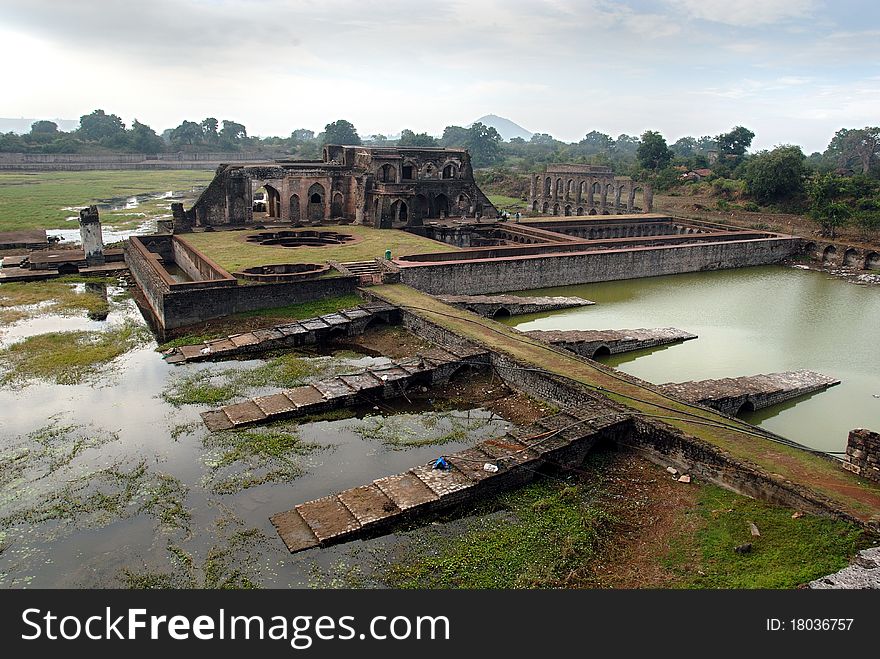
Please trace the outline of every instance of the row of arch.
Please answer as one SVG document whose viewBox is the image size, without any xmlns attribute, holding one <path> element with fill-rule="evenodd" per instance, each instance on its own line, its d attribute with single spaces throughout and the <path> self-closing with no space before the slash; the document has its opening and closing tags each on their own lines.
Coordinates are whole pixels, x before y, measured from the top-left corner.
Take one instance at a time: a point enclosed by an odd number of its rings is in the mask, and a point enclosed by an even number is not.
<svg viewBox="0 0 880 659">
<path fill-rule="evenodd" d="M 386 183 L 398 183 L 402 181 L 437 178 L 436 174 L 439 170 L 439 179 L 459 179 L 460 167 L 456 162 L 451 161 L 445 162 L 440 169 L 432 162 L 425 163 L 421 168 L 415 163 L 411 161 L 404 161 L 399 172 L 396 166 L 390 163 L 383 164 L 376 170 L 376 181 Z"/>
<path fill-rule="evenodd" d="M 461 193 L 453 201 L 444 193 L 429 196 L 422 194 L 418 194 L 410 198 L 388 198 L 378 197 L 374 199 L 373 213 L 376 226 L 383 228 L 388 228 L 404 225 L 420 225 L 425 218 L 442 218 L 454 214 L 467 214 L 471 212 L 472 200 L 467 194 Z"/>
<path fill-rule="evenodd" d="M 585 208 L 595 207 L 604 208 L 608 206 L 609 199 L 613 194 L 613 206 L 618 209 L 622 207 L 622 200 L 627 190 L 625 205 L 626 210 L 632 210 L 636 204 L 636 195 L 640 193 L 645 196 L 645 190 L 639 185 L 626 184 L 616 185 L 609 183 L 603 187 L 596 181 L 590 187 L 586 196 L 581 196 L 580 191 L 570 205 L 563 203 L 569 199 L 567 195 L 565 199 L 553 203 L 553 198 L 546 199 L 542 202 L 537 196 L 533 198 L 532 207 L 533 212 L 541 212 L 546 213 L 553 211 L 553 215 L 559 215 L 561 210 L 566 215 L 583 215 Z M 647 201 L 643 200 L 642 206 L 647 206 Z M 587 214 L 597 214 L 595 211 Z"/>
<path fill-rule="evenodd" d="M 311 221 L 321 221 L 327 216 L 327 205 L 328 197 L 325 187 L 319 183 L 314 183 L 309 187 L 305 200 L 301 200 L 299 194 L 291 194 L 287 200 L 287 219 L 292 222 L 307 219 Z M 261 187 L 266 191 L 266 212 L 269 218 L 283 218 L 281 192 L 271 184 L 265 184 Z M 329 217 L 344 217 L 344 196 L 340 191 L 335 191 L 330 198 Z"/>
<path fill-rule="evenodd" d="M 835 264 L 867 270 L 880 270 L 880 252 L 862 250 L 852 247 L 848 247 L 841 253 L 837 245 L 829 244 L 822 248 L 815 242 L 808 242 L 805 247 L 805 252 L 823 263 Z"/>
</svg>

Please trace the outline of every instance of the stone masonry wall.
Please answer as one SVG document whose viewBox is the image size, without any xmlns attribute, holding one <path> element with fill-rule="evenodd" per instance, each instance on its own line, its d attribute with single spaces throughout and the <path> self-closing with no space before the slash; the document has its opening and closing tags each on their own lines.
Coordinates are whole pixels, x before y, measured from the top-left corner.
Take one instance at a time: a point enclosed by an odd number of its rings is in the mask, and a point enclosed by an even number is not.
<svg viewBox="0 0 880 659">
<path fill-rule="evenodd" d="M 844 464 L 845 468 L 854 473 L 869 479 L 880 482 L 880 434 L 866 429 L 855 429 L 849 433 Z"/>
<path fill-rule="evenodd" d="M 738 241 L 616 250 L 549 256 L 440 263 L 424 266 L 401 268 L 401 282 L 431 294 L 475 295 L 645 277 L 768 264 L 777 262 L 797 252 L 799 241 L 785 238 L 746 241 Z"/>
</svg>

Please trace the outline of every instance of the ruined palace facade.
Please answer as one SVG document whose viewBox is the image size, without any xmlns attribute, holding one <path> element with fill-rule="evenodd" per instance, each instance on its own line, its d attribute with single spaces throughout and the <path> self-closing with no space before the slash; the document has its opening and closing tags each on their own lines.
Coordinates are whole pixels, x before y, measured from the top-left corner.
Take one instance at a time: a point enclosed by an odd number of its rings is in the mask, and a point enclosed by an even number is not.
<svg viewBox="0 0 880 659">
<path fill-rule="evenodd" d="M 610 167 L 603 166 L 568 164 L 549 164 L 544 173 L 532 176 L 530 184 L 530 205 L 532 212 L 542 214 L 572 216 L 648 212 L 652 210 L 653 193 L 649 185 L 628 178 L 615 176 Z"/>
<path fill-rule="evenodd" d="M 426 219 L 453 217 L 496 217 L 496 209 L 475 183 L 469 153 L 464 149 L 434 148 L 382 148 L 330 145 L 324 147 L 322 161 L 289 160 L 220 165 L 214 178 L 190 210 L 175 209 L 174 231 L 184 231 L 197 226 L 244 225 L 254 222 L 254 192 L 265 189 L 266 217 L 258 216 L 260 221 L 275 221 L 284 223 L 349 222 L 383 228 L 421 226 Z"/>
</svg>

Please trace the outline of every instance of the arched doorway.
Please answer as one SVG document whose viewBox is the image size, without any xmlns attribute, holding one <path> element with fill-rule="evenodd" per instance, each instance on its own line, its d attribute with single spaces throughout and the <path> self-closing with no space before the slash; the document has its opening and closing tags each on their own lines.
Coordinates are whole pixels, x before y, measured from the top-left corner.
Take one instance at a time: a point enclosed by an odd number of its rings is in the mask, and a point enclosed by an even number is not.
<svg viewBox="0 0 880 659">
<path fill-rule="evenodd" d="M 544 192 L 543 197 L 551 197 L 551 192 L 552 180 L 550 177 L 546 177 L 544 183 Z"/>
<path fill-rule="evenodd" d="M 392 225 L 404 225 L 408 223 L 409 217 L 409 210 L 407 204 L 401 200 L 397 200 L 392 203 L 390 208 Z"/>
<path fill-rule="evenodd" d="M 592 359 L 596 359 L 600 357 L 610 356 L 611 352 L 609 347 L 605 345 L 601 345 L 594 350 L 592 357 Z"/>
<path fill-rule="evenodd" d="M 440 218 L 448 216 L 449 212 L 449 199 L 442 193 L 434 197 L 435 216 Z"/>
<path fill-rule="evenodd" d="M 868 270 L 873 269 L 880 269 L 880 254 L 877 252 L 871 252 L 867 254 L 864 265 L 864 269 Z"/>
<path fill-rule="evenodd" d="M 754 412 L 755 408 L 754 403 L 750 400 L 746 400 L 739 408 L 734 416 L 740 416 L 745 413 Z"/>
<path fill-rule="evenodd" d="M 271 185 L 267 184 L 264 187 L 266 198 L 266 212 L 268 217 L 273 218 L 281 218 L 281 199 L 279 191 Z"/>
<path fill-rule="evenodd" d="M 333 193 L 331 208 L 331 217 L 336 218 L 342 218 L 344 215 L 344 197 L 342 193 L 337 191 Z"/>
<path fill-rule="evenodd" d="M 533 212 L 537 212 L 538 210 L 538 202 L 536 201 L 534 201 L 532 205 L 532 210 Z"/>
<path fill-rule="evenodd" d="M 325 193 L 324 187 L 320 183 L 315 183 L 308 189 L 308 219 L 312 221 L 320 221 L 324 219 Z"/>
<path fill-rule="evenodd" d="M 396 174 L 396 169 L 393 165 L 389 164 L 383 164 L 378 171 L 378 175 L 377 177 L 379 182 L 386 182 L 393 183 L 397 181 Z"/>
<path fill-rule="evenodd" d="M 289 200 L 289 220 L 292 222 L 297 222 L 301 220 L 300 199 L 297 194 L 292 194 Z"/>
<path fill-rule="evenodd" d="M 469 197 L 464 194 L 459 194 L 457 201 L 457 209 L 460 214 L 465 214 L 469 213 L 470 209 L 471 202 Z"/>
<path fill-rule="evenodd" d="M 444 166 L 442 173 L 442 179 L 451 179 L 456 178 L 457 174 L 457 166 L 453 163 L 449 163 Z"/>
<path fill-rule="evenodd" d="M 429 205 L 427 197 L 423 194 L 419 194 L 413 199 L 411 212 L 412 218 L 412 224 L 422 224 L 423 219 L 429 216 Z"/>
<path fill-rule="evenodd" d="M 857 264 L 858 253 L 856 249 L 850 248 L 845 251 L 843 259 L 843 265 L 853 267 L 855 267 Z"/>
<path fill-rule="evenodd" d="M 548 212 L 549 208 L 549 202 L 544 202 L 542 206 L 541 212 L 544 214 L 546 214 Z"/>
<path fill-rule="evenodd" d="M 828 245 L 824 250 L 822 256 L 822 262 L 828 262 L 832 260 L 836 253 L 836 247 L 833 245 Z"/>
<path fill-rule="evenodd" d="M 572 209 L 571 205 L 566 205 L 564 209 L 564 212 L 565 216 L 571 216 L 572 214 Z"/>
<path fill-rule="evenodd" d="M 554 216 L 558 216 L 560 212 L 560 204 L 556 203 L 553 208 L 553 214 Z"/>
</svg>

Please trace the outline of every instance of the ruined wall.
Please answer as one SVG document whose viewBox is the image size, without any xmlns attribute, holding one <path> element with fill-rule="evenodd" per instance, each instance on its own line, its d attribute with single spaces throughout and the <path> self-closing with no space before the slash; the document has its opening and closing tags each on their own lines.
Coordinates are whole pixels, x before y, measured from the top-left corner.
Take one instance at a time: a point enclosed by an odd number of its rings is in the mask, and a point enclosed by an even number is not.
<svg viewBox="0 0 880 659">
<path fill-rule="evenodd" d="M 649 247 L 584 253 L 445 263 L 401 268 L 401 282 L 428 293 L 469 295 L 493 293 L 618 280 L 775 263 L 797 252 L 797 240 L 785 238 L 773 239 L 680 245 L 669 247 Z"/>
<path fill-rule="evenodd" d="M 872 480 L 880 482 L 880 434 L 866 429 L 855 429 L 849 433 L 843 467 L 856 474 Z"/>
<path fill-rule="evenodd" d="M 230 279 L 231 275 L 215 263 L 200 253 L 182 239 L 175 237 L 171 242 L 172 255 L 175 263 L 195 281 Z"/>
<path fill-rule="evenodd" d="M 164 316 L 164 298 L 171 291 L 167 282 L 163 280 L 154 266 L 151 262 L 145 249 L 141 249 L 139 245 L 127 240 L 124 246 L 125 260 L 130 272 L 142 295 L 144 300 L 153 316 L 152 321 L 161 324 L 161 320 Z"/>
</svg>

